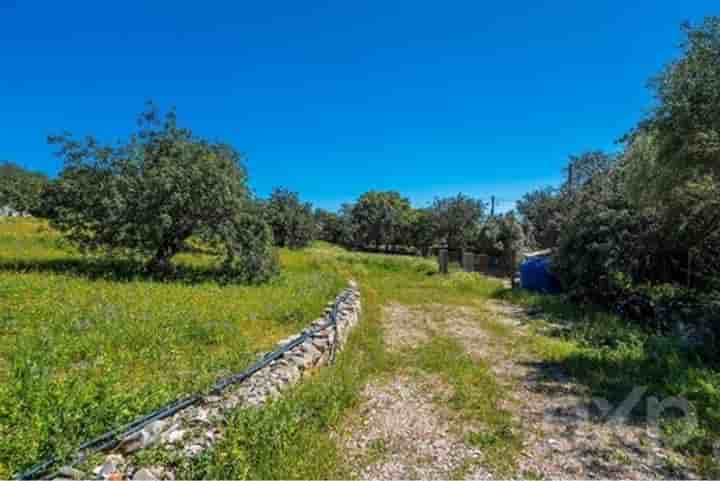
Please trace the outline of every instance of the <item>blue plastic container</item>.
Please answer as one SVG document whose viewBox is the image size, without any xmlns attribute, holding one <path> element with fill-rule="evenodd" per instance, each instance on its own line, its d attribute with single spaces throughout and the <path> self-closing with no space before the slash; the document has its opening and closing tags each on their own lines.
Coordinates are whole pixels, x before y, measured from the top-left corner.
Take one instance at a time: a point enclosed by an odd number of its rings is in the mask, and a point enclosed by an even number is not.
<svg viewBox="0 0 720 481">
<path fill-rule="evenodd" d="M 522 288 L 536 292 L 552 294 L 559 293 L 561 290 L 560 284 L 556 277 L 550 272 L 550 258 L 545 256 L 539 256 L 527 259 L 520 265 L 520 283 Z"/>
</svg>

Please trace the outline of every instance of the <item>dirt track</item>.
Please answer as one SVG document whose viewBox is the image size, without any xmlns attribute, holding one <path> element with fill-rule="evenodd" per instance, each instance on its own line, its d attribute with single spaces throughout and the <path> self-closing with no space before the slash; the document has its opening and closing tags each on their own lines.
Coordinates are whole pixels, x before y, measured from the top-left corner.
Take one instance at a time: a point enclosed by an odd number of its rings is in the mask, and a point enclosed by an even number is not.
<svg viewBox="0 0 720 481">
<path fill-rule="evenodd" d="M 386 306 L 383 314 L 387 349 L 399 351 L 428 342 L 434 334 L 450 336 L 458 340 L 473 358 L 490 365 L 498 381 L 506 389 L 507 397 L 502 407 L 512 413 L 522 436 L 522 449 L 516 461 L 515 478 L 585 479 L 595 478 L 638 479 L 695 478 L 695 474 L 685 468 L 685 461 L 660 445 L 657 436 L 641 426 L 608 423 L 593 414 L 587 389 L 570 378 L 558 367 L 532 354 L 523 341 L 531 333 L 525 328 L 527 318 L 521 309 L 490 302 L 480 307 L 434 306 L 412 307 L 394 303 Z M 381 379 L 365 387 L 363 403 L 347 423 L 344 434 L 344 450 L 356 476 L 367 479 L 490 479 L 495 476 L 491 469 L 483 465 L 483 449 L 469 444 L 458 434 L 466 430 L 445 406 L 450 388 L 435 376 L 412 376 L 400 373 L 387 379 Z"/>
</svg>

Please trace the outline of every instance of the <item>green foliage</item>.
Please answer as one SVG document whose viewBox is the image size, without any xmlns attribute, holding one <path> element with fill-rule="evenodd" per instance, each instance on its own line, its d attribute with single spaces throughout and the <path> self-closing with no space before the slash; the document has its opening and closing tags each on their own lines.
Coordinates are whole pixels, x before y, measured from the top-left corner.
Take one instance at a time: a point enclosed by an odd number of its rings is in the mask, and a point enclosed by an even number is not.
<svg viewBox="0 0 720 481">
<path fill-rule="evenodd" d="M 709 321 L 713 316 L 713 296 L 720 286 L 720 163 L 720 115 L 720 17 L 709 17 L 700 26 L 683 25 L 686 37 L 681 58 L 669 65 L 652 84 L 658 101 L 655 110 L 625 139 L 625 150 L 618 156 L 592 152 L 571 158 L 566 172 L 569 178 L 561 191 L 536 191 L 518 204 L 527 232 L 540 247 L 555 247 L 554 269 L 566 289 L 575 297 L 616 307 L 629 316 L 666 331 L 679 322 L 693 322 L 703 331 L 716 331 Z M 657 291 L 692 292 L 669 296 L 657 296 Z M 667 316 L 663 313 L 675 309 L 689 314 L 682 316 Z"/>
<path fill-rule="evenodd" d="M 41 195 L 43 190 L 50 181 L 44 174 L 27 170 L 16 164 L 9 162 L 2 162 L 0 165 L 0 208 L 5 207 L 9 207 L 21 213 L 36 213 L 40 205 Z"/>
<path fill-rule="evenodd" d="M 562 227 L 564 208 L 566 203 L 555 188 L 548 187 L 525 194 L 521 200 L 517 202 L 517 210 L 523 222 L 523 226 L 528 244 L 536 248 L 542 249 L 554 247 L 557 243 Z"/>
<path fill-rule="evenodd" d="M 652 83 L 658 102 L 656 109 L 642 126 L 657 133 L 658 154 L 666 168 L 662 173 L 666 179 L 673 178 L 687 181 L 688 175 L 705 174 L 720 175 L 720 108 L 720 63 L 718 59 L 720 52 L 720 17 L 707 17 L 700 25 L 696 26 L 687 23 L 682 26 L 686 39 L 682 46 L 683 52 L 681 58 L 670 64 Z"/>
<path fill-rule="evenodd" d="M 223 264 L 223 270 L 231 279 L 243 282 L 258 283 L 266 281 L 279 273 L 278 255 L 274 248 L 272 231 L 269 225 L 262 220 L 260 216 L 249 213 L 240 213 L 233 219 L 221 228 L 222 244 L 227 250 Z"/>
<path fill-rule="evenodd" d="M 720 259 L 720 185 L 708 176 L 675 188 L 671 201 L 656 205 L 652 208 L 635 205 L 625 193 L 618 174 L 594 181 L 576 194 L 574 204 L 565 219 L 554 259 L 554 268 L 567 290 L 578 297 L 606 303 L 622 302 L 633 292 L 633 286 L 654 285 L 669 283 L 703 291 L 711 291 L 717 288 L 717 275 Z"/>
<path fill-rule="evenodd" d="M 500 257 L 508 259 L 514 254 L 516 255 L 522 251 L 525 246 L 525 236 L 523 228 L 513 212 L 509 212 L 503 215 L 489 217 L 483 224 L 479 226 L 470 246 L 475 252 L 483 253 L 492 256 Z"/>
<path fill-rule="evenodd" d="M 153 105 L 139 117 L 140 129 L 125 142 L 114 146 L 101 144 L 91 136 L 80 142 L 68 134 L 49 138 L 51 143 L 59 145 L 59 153 L 66 161 L 59 179 L 46 193 L 44 202 L 54 227 L 65 233 L 67 238 L 87 252 L 100 251 L 111 254 L 119 254 L 147 261 L 149 270 L 163 274 L 173 271 L 172 259 L 185 248 L 187 241 L 194 235 L 215 238 L 237 239 L 243 232 L 229 236 L 225 234 L 248 203 L 247 177 L 239 154 L 229 145 L 211 142 L 194 136 L 190 130 L 178 126 L 174 112 L 167 113 L 162 119 Z M 226 245 L 226 253 L 231 250 L 235 243 Z M 244 248 L 254 244 L 246 241 Z"/>
<path fill-rule="evenodd" d="M 483 221 L 485 212 L 485 204 L 480 200 L 460 194 L 454 197 L 435 199 L 431 209 L 436 238 L 441 239 L 453 250 L 467 247 L 471 240 L 478 225 Z"/>
<path fill-rule="evenodd" d="M 286 189 L 276 188 L 271 194 L 269 199 L 264 203 L 265 218 L 271 228 L 276 245 L 281 247 L 296 248 L 306 247 L 316 236 L 316 226 L 312 208 L 310 204 L 301 202 L 297 193 L 291 192 Z"/>
<path fill-rule="evenodd" d="M 605 175 L 615 164 L 617 160 L 616 156 L 608 154 L 602 151 L 591 151 L 576 155 L 571 155 L 565 170 L 566 180 L 564 188 L 568 193 L 572 193 L 582 188 L 598 176 Z"/>
<path fill-rule="evenodd" d="M 375 191 L 369 191 L 362 195 L 351 209 L 351 220 L 356 241 L 363 246 L 377 248 L 384 247 L 388 250 L 401 239 L 409 223 L 411 212 L 411 208 L 409 200 L 401 196 L 398 192 L 390 191 L 385 192 Z"/>
<path fill-rule="evenodd" d="M 315 214 L 315 220 L 318 231 L 318 237 L 322 240 L 333 244 L 350 245 L 352 242 L 352 231 L 349 218 L 345 215 L 331 212 L 321 209 L 316 209 Z"/>
<path fill-rule="evenodd" d="M 436 236 L 432 213 L 430 209 L 414 209 L 411 214 L 409 223 L 407 227 L 408 231 L 404 240 L 404 243 L 415 248 L 424 256 L 428 255 L 433 244 Z"/>
</svg>

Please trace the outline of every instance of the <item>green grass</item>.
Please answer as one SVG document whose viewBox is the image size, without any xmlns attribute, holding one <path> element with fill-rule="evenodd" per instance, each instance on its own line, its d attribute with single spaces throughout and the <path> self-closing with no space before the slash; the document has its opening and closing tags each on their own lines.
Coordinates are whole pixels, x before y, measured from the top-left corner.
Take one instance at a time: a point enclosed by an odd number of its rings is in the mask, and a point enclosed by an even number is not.
<svg viewBox="0 0 720 481">
<path fill-rule="evenodd" d="M 39 221 L 21 219 L 0 222 L 0 368 L 0 478 L 6 478 L 50 454 L 63 454 L 83 441 L 146 412 L 182 394 L 206 388 L 220 375 L 240 370 L 254 358 L 256 352 L 270 348 L 276 341 L 306 326 L 347 282 L 340 273 L 310 252 L 281 251 L 282 276 L 263 286 L 220 285 L 209 280 L 211 269 L 208 258 L 199 254 L 183 254 L 179 260 L 182 271 L 191 275 L 173 282 L 155 282 L 144 277 L 129 263 L 86 259 L 65 245 L 56 234 Z"/>
<path fill-rule="evenodd" d="M 457 341 L 438 333 L 428 342 L 396 354 L 385 349 L 381 307 L 392 301 L 411 306 L 482 306 L 489 298 L 501 298 L 543 312 L 522 335 L 506 325 L 478 320 L 500 347 L 531 353 L 534 359 L 562 368 L 597 396 L 618 404 L 638 385 L 648 386 L 647 396 L 685 396 L 697 409 L 699 425 L 689 442 L 677 449 L 694 457 L 705 476 L 720 476 L 711 448 L 720 438 L 720 373 L 673 339 L 648 332 L 597 309 L 577 306 L 557 297 L 502 290 L 500 283 L 474 274 L 455 272 L 448 276 L 437 275 L 435 261 L 416 257 L 356 253 L 321 243 L 300 252 L 281 252 L 283 275 L 267 285 L 249 287 L 214 284 L 208 258 L 200 253 L 182 255 L 180 273 L 175 281 L 162 283 L 144 278 L 132 264 L 86 259 L 62 244 L 57 235 L 39 222 L 20 220 L 0 224 L 0 390 L 0 478 L 5 478 L 50 453 L 61 453 L 89 437 L 125 421 L 183 393 L 203 388 L 223 373 L 239 370 L 259 351 L 309 323 L 350 277 L 359 281 L 363 297 L 363 320 L 354 330 L 337 363 L 322 370 L 264 408 L 238 411 L 229 422 L 225 438 L 212 450 L 193 462 L 170 457 L 164 450 L 144 451 L 137 460 L 140 464 L 173 463 L 182 478 L 318 479 L 347 478 L 349 474 L 334 434 L 357 406 L 365 383 L 401 372 L 437 376 L 453 388 L 449 407 L 468 429 L 467 441 L 482 448 L 484 464 L 500 476 L 513 476 L 523 433 L 501 406 L 508 395 L 485 363 L 467 355 Z M 669 431 L 681 429 L 668 417 L 664 428 Z M 644 402 L 634 414 L 641 423 Z"/>
<path fill-rule="evenodd" d="M 482 464 L 491 469 L 497 477 L 511 477 L 514 473 L 516 457 L 521 450 L 521 436 L 511 414 L 499 405 L 508 398 L 505 390 L 496 380 L 489 366 L 484 362 L 472 358 L 457 340 L 438 334 L 428 343 L 419 347 L 412 351 L 410 364 L 419 367 L 423 372 L 439 374 L 451 387 L 453 392 L 448 405 L 459 413 L 459 420 L 463 426 L 472 426 L 466 437 L 469 444 L 479 447 L 483 454 Z"/>
<path fill-rule="evenodd" d="M 647 390 L 643 399 L 632 412 L 636 422 L 644 423 L 648 396 L 653 396 L 661 400 L 673 396 L 687 399 L 695 409 L 698 427 L 690 428 L 670 412 L 662 424 L 666 434 L 689 434 L 675 448 L 691 457 L 704 477 L 718 478 L 720 470 L 712 448 L 720 441 L 720 370 L 686 347 L 675 337 L 648 332 L 635 324 L 621 319 L 598 308 L 573 304 L 558 296 L 546 296 L 520 291 L 508 291 L 500 294 L 502 298 L 523 306 L 540 310 L 542 314 L 535 322 L 536 329 L 546 335 L 534 335 L 531 341 L 532 347 L 543 359 L 555 363 L 573 376 L 577 382 L 588 386 L 593 396 L 606 399 L 616 406 L 624 400 L 636 386 L 645 386 Z"/>
<path fill-rule="evenodd" d="M 434 261 L 422 258 L 348 252 L 336 247 L 320 244 L 310 252 L 324 259 L 323 263 L 360 283 L 363 299 L 363 321 L 352 331 L 347 347 L 338 358 L 338 362 L 302 383 L 288 395 L 263 408 L 240 411 L 231 421 L 225 439 L 205 456 L 194 462 L 163 459 L 179 468 L 178 475 L 183 478 L 262 479 L 342 479 L 350 476 L 333 434 L 358 402 L 361 390 L 369 380 L 389 375 L 400 370 L 414 369 L 417 375 L 438 374 L 456 390 L 450 406 L 464 420 L 483 427 L 470 436 L 469 441 L 482 446 L 487 454 L 486 461 L 501 473 L 511 472 L 519 444 L 507 413 L 497 408 L 505 394 L 485 365 L 468 357 L 457 343 L 446 338 L 439 338 L 408 352 L 392 353 L 385 349 L 381 319 L 382 306 L 393 300 L 407 305 L 430 304 L 479 304 L 501 288 L 500 283 L 477 276 L 457 272 L 448 277 L 433 274 L 438 270 Z"/>
</svg>

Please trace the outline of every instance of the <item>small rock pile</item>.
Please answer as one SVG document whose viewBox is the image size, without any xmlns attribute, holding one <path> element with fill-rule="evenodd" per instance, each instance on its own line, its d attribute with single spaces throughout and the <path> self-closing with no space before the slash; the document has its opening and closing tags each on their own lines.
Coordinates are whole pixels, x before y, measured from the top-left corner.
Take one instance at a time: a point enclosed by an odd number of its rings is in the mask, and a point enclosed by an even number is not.
<svg viewBox="0 0 720 481">
<path fill-rule="evenodd" d="M 360 294 L 356 284 L 351 280 L 349 288 L 340 293 L 335 301 L 329 303 L 322 317 L 314 321 L 308 329 L 277 344 L 279 350 L 302 335 L 324 326 L 297 346 L 291 349 L 241 383 L 228 386 L 221 394 L 205 396 L 201 403 L 189 407 L 165 419 L 158 420 L 121 440 L 114 452 L 106 457 L 103 463 L 95 468 L 92 473 L 96 479 L 115 481 L 126 479 L 151 481 L 163 479 L 174 480 L 174 473 L 162 467 L 139 468 L 133 465 L 131 455 L 143 449 L 160 446 L 190 458 L 197 456 L 212 446 L 223 434 L 227 416 L 233 410 L 244 407 L 261 405 L 298 382 L 310 371 L 332 362 L 337 351 L 342 349 L 352 328 L 359 320 L 361 312 Z M 67 479 L 88 479 L 87 473 L 65 466 L 59 473 L 59 477 Z M 336 316 L 336 325 L 329 325 L 334 311 Z"/>
</svg>

